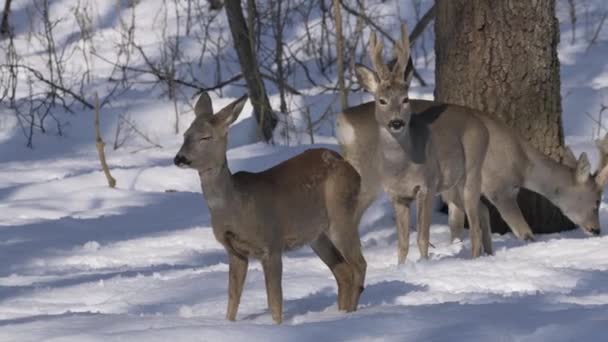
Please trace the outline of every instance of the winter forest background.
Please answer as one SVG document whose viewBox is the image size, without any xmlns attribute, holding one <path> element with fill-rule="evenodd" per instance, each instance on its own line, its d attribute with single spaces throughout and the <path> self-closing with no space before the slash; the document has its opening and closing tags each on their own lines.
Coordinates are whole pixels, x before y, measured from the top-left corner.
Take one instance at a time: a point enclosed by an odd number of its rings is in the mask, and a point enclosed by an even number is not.
<svg viewBox="0 0 608 342">
<path fill-rule="evenodd" d="M 433 218 L 431 261 L 418 261 L 417 249 L 412 247 L 406 266 L 396 266 L 394 217 L 390 203 L 382 196 L 365 214 L 360 229 L 368 269 L 367 286 L 356 314 L 340 314 L 335 307 L 335 285 L 330 273 L 308 248 L 287 255 L 284 262 L 285 324 L 275 327 L 267 310 L 261 265 L 252 263 L 236 324 L 224 321 L 227 263 L 221 246 L 215 242 L 196 172 L 177 169 L 171 161 L 182 142 L 182 134 L 194 118 L 192 107 L 197 94 L 208 90 L 217 109 L 252 89 L 247 79 L 256 73 L 269 102 L 256 109 L 249 103 L 230 131 L 228 158 L 231 170 L 261 171 L 316 144 L 335 149 L 335 117 L 341 108 L 372 99 L 357 83 L 352 69 L 357 62 L 369 65 L 366 45 L 372 29 L 391 47 L 403 22 L 409 27 L 416 75 L 409 96 L 432 100 L 436 88 L 434 0 L 249 0 L 245 1 L 165 0 L 14 0 L 3 2 L 0 53 L 0 341 L 82 340 L 239 340 L 314 340 L 511 340 L 602 340 L 608 318 L 608 237 L 588 238 L 580 230 L 539 236 L 537 243 L 521 243 L 510 234 L 494 236 L 497 255 L 473 260 L 468 258 L 469 241 L 450 245 L 446 216 L 439 213 Z M 598 156 L 592 141 L 606 133 L 605 113 L 608 108 L 608 3 L 601 0 L 554 0 L 558 22 L 563 139 L 578 153 L 586 150 L 595 166 Z M 240 63 L 227 14 L 240 12 L 250 35 L 236 47 L 251 47 L 250 69 Z M 116 189 L 109 189 L 97 155 L 95 117 L 97 111 L 109 169 L 116 180 Z M 604 227 L 608 221 L 606 203 L 599 210 Z M 335 26 L 340 19 L 342 41 Z"/>
</svg>

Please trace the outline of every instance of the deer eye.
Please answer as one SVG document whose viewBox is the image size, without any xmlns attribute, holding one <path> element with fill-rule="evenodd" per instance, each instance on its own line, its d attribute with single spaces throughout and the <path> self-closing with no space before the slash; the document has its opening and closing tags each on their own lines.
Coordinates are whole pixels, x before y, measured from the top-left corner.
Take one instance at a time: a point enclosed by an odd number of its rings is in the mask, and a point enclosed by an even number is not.
<svg viewBox="0 0 608 342">
<path fill-rule="evenodd" d="M 388 102 L 385 98 L 381 98 L 378 100 L 381 105 L 387 105 L 388 103 Z"/>
<path fill-rule="evenodd" d="M 409 99 L 410 98 L 407 97 L 403 98 L 402 103 L 402 104 L 406 104 L 409 103 Z"/>
<path fill-rule="evenodd" d="M 203 136 L 205 137 L 200 137 L 199 140 L 201 142 L 209 140 L 213 137 L 209 136 Z"/>
</svg>

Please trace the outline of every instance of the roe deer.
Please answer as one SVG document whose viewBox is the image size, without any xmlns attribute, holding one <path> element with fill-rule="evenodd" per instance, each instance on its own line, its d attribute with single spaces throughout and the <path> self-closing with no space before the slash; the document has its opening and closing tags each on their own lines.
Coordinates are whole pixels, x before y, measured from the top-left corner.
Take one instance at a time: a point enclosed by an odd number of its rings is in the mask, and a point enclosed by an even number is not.
<svg viewBox="0 0 608 342">
<path fill-rule="evenodd" d="M 326 149 L 312 149 L 260 173 L 239 172 L 233 175 L 228 169 L 226 155 L 227 135 L 230 124 L 235 121 L 247 100 L 247 95 L 233 102 L 214 115 L 210 98 L 203 92 L 195 106 L 196 118 L 184 135 L 184 142 L 173 162 L 178 166 L 198 170 L 204 196 L 210 211 L 214 236 L 223 245 L 229 256 L 229 270 L 227 320 L 235 320 L 246 275 L 249 257 L 261 260 L 265 277 L 268 303 L 273 320 L 277 323 L 282 322 L 282 252 L 310 244 L 313 250 L 332 271 L 338 286 L 338 309 L 348 311 L 355 311 L 363 287 L 366 269 L 366 263 L 362 255 L 358 230 L 359 217 L 355 216 L 352 208 L 355 204 L 360 185 L 360 178 L 356 170 L 337 153 Z"/>
<path fill-rule="evenodd" d="M 566 149 L 566 157 L 563 164 L 554 161 L 530 145 L 509 126 L 485 113 L 461 106 L 433 101 L 410 99 L 409 105 L 414 117 L 423 116 L 433 116 L 432 112 L 440 110 L 445 117 L 457 116 L 464 112 L 481 119 L 489 132 L 489 145 L 482 167 L 482 177 L 481 192 L 497 209 L 518 239 L 525 240 L 533 240 L 533 234 L 518 206 L 516 200 L 519 189 L 524 188 L 535 191 L 544 196 L 561 209 L 563 213 L 586 232 L 595 235 L 600 235 L 600 230 L 598 210 L 603 189 L 608 181 L 608 135 L 598 142 L 601 157 L 598 171 L 594 174 L 589 174 L 590 166 L 586 155 L 582 154 L 577 161 L 570 150 Z M 379 163 L 379 133 L 374 115 L 377 104 L 373 101 L 346 109 L 337 116 L 337 135 L 344 156 L 358 171 L 362 179 L 360 195 L 358 201 L 357 210 L 363 212 L 382 191 Z M 464 222 L 464 212 L 449 202 L 449 223 L 453 239 L 460 236 Z M 408 83 L 412 76 L 412 69 L 406 68 L 402 78 Z M 489 224 L 489 220 L 482 217 L 481 223 Z M 482 207 L 480 214 L 487 215 L 487 211 Z"/>
<path fill-rule="evenodd" d="M 516 200 L 519 188 L 524 188 L 537 192 L 549 200 L 586 233 L 592 235 L 600 235 L 599 210 L 603 189 L 608 181 L 608 135 L 597 142 L 600 155 L 600 162 L 597 173 L 591 174 L 587 155 L 583 152 L 577 160 L 569 147 L 565 147 L 563 164 L 555 161 L 533 147 L 517 134 L 514 130 L 502 123 L 485 115 L 483 119 L 490 133 L 490 139 L 487 156 L 482 169 L 483 174 L 482 193 L 497 209 L 505 221 L 517 236 L 532 239 L 533 234 L 522 214 Z M 453 239 L 459 238 L 464 226 L 463 212 L 449 206 L 449 221 Z"/>
<path fill-rule="evenodd" d="M 451 204 L 465 211 L 471 225 L 472 254 L 474 258 L 482 253 L 482 241 L 486 252 L 491 253 L 491 239 L 488 222 L 479 222 L 488 218 L 487 208 L 480 202 L 481 168 L 486 152 L 489 132 L 477 115 L 462 110 L 446 115 L 444 106 L 430 106 L 424 110 L 424 115 L 414 115 L 408 96 L 409 80 L 402 79 L 409 59 L 409 40 L 405 25 L 402 29 L 402 39 L 395 44 L 397 62 L 390 70 L 382 61 L 383 45 L 372 31 L 369 46 L 369 51 L 374 71 L 360 64 L 355 68 L 360 84 L 375 96 L 374 111 L 368 115 L 376 120 L 368 129 L 375 130 L 377 140 L 375 150 L 367 150 L 377 155 L 365 161 L 359 160 L 352 165 L 360 165 L 375 159 L 380 166 L 377 177 L 390 197 L 396 212 L 398 232 L 398 263 L 405 262 L 409 245 L 409 207 L 412 200 L 416 197 L 417 205 L 418 246 L 422 258 L 428 258 L 429 233 L 433 196 L 439 193 Z M 350 146 L 344 147 L 347 160 L 358 154 L 370 152 L 349 151 Z M 350 118 L 344 118 L 340 121 L 341 129 L 344 120 Z M 370 195 L 364 192 L 363 197 Z M 355 133 L 354 140 L 359 137 Z"/>
</svg>

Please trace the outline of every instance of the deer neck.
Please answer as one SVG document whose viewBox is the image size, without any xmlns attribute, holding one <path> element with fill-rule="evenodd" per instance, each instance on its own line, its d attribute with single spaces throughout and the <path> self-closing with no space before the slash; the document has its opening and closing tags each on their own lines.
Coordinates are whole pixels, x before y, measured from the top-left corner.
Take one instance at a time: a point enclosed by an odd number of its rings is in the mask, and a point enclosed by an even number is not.
<svg viewBox="0 0 608 342">
<path fill-rule="evenodd" d="M 393 164 L 400 164 L 404 165 L 415 164 L 421 165 L 426 163 L 428 149 L 430 142 L 430 131 L 428 126 L 420 124 L 412 119 L 405 133 L 397 137 L 392 134 L 385 128 L 379 127 L 380 144 L 381 146 L 380 150 L 385 161 L 389 161 Z"/>
<path fill-rule="evenodd" d="M 379 150 L 385 165 L 391 165 L 396 166 L 400 165 L 404 166 L 413 162 L 411 156 L 412 145 L 409 132 L 404 133 L 402 136 L 397 137 L 392 134 L 386 129 L 382 127 L 379 127 L 380 146 Z"/>
<path fill-rule="evenodd" d="M 527 153 L 529 160 L 529 165 L 526 169 L 525 177 L 523 187 L 541 194 L 549 200 L 555 203 L 558 199 L 560 192 L 558 188 L 570 187 L 575 185 L 575 171 L 569 167 L 553 160 L 542 153 L 534 149 L 528 149 Z"/>
<path fill-rule="evenodd" d="M 236 194 L 233 177 L 228 167 L 226 159 L 224 159 L 220 165 L 216 167 L 204 170 L 199 170 L 199 176 L 201 183 L 204 196 L 212 214 L 215 212 L 219 212 L 230 209 L 236 197 Z"/>
<path fill-rule="evenodd" d="M 380 142 L 379 146 L 382 183 L 386 191 L 390 193 L 395 192 L 401 194 L 413 195 L 418 187 L 427 182 L 429 174 L 425 160 L 425 158 L 420 159 L 416 156 L 419 152 L 410 130 L 396 137 L 384 128 L 380 128 Z"/>
</svg>

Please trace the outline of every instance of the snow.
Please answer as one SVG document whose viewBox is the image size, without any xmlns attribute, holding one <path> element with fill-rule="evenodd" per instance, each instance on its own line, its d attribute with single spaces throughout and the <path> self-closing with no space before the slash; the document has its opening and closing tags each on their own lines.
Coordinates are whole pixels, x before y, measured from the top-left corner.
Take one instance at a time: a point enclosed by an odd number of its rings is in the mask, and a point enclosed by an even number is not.
<svg viewBox="0 0 608 342">
<path fill-rule="evenodd" d="M 142 149 L 143 141 L 133 141 L 128 147 L 107 151 L 112 173 L 118 181 L 118 189 L 107 189 L 92 140 L 92 114 L 84 110 L 72 116 L 65 136 L 36 134 L 34 149 L 28 149 L 12 113 L 0 111 L 0 326 L 0 341 L 301 341 L 321 340 L 350 341 L 394 341 L 413 340 L 436 341 L 541 341 L 604 340 L 608 323 L 608 235 L 590 238 L 579 231 L 541 236 L 533 243 L 521 243 L 511 234 L 493 236 L 496 254 L 471 260 L 469 239 L 450 243 L 446 217 L 438 213 L 433 217 L 431 260 L 420 260 L 413 231 L 407 264 L 397 267 L 395 224 L 389 200 L 383 195 L 367 210 L 359 229 L 368 266 L 366 284 L 357 313 L 337 312 L 335 281 L 327 268 L 308 247 L 284 255 L 284 324 L 274 325 L 268 310 L 261 264 L 251 261 L 236 323 L 224 320 L 227 300 L 227 256 L 212 234 L 209 215 L 196 172 L 175 168 L 171 160 L 181 144 L 181 136 L 172 133 L 173 104 L 157 89 L 149 93 L 135 88 L 106 110 L 102 119 L 104 137 L 112 137 L 118 114 L 126 113 L 163 148 Z M 606 58 L 608 35 L 604 29 L 591 49 L 580 32 L 576 43 L 571 44 L 566 2 L 560 1 L 558 11 L 562 29 L 561 59 L 565 133 L 576 154 L 586 151 L 595 168 L 598 160 L 591 133 L 596 128 L 592 120 L 582 119 L 584 111 L 596 116 L 608 88 Z M 268 145 L 256 142 L 255 127 L 249 103 L 239 121 L 231 128 L 228 160 L 231 170 L 261 171 L 309 148 L 307 134 L 289 136 L 289 144 Z M 98 2 L 95 6 L 100 15 L 95 38 L 99 51 L 110 51 L 117 37 L 118 9 L 113 2 Z M 136 36 L 151 53 L 161 34 L 152 29 L 161 1 L 149 0 L 149 7 L 138 6 L 137 18 L 143 23 Z M 320 95 L 315 89 L 304 89 L 311 97 L 293 97 L 295 103 L 316 104 L 314 115 L 332 101 L 331 96 Z M 329 122 L 315 133 L 316 145 L 338 150 Z M 223 95 L 211 93 L 217 110 L 242 93 L 242 87 L 228 87 Z M 75 25 L 70 21 L 60 23 L 58 40 L 67 43 Z M 416 63 L 425 80 L 433 79 L 433 60 L 427 67 L 420 55 Z M 194 117 L 186 104 L 182 104 L 181 129 L 182 133 Z M 52 1 L 52 14 L 70 10 L 70 0 Z M 432 86 L 413 88 L 414 97 L 432 98 Z M 95 71 L 99 81 L 108 75 L 111 68 L 98 61 Z M 15 1 L 14 15 L 25 17 L 27 1 Z M 608 227 L 608 201 L 599 208 L 603 228 Z M 228 53 L 224 76 L 237 71 L 233 57 Z M 370 96 L 357 93 L 350 96 L 351 104 L 359 103 Z M 396 3 L 388 0 L 379 13 L 390 14 Z M 382 23 L 398 33 L 394 16 Z M 27 33 L 25 22 L 15 24 L 21 38 Z M 68 72 L 77 72 L 84 61 L 77 58 Z M 601 13 L 602 1 L 584 1 Z M 216 30 L 227 32 L 227 23 L 222 16 Z M 294 116 L 294 125 L 304 125 L 304 114 Z M 410 22 L 409 4 L 399 9 Z M 273 92 L 271 102 L 276 105 L 279 99 Z M 33 61 L 40 57 L 33 52 L 28 60 Z M 93 86 L 103 91 L 103 82 Z"/>
</svg>

